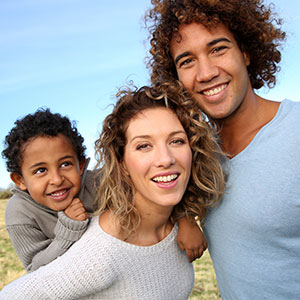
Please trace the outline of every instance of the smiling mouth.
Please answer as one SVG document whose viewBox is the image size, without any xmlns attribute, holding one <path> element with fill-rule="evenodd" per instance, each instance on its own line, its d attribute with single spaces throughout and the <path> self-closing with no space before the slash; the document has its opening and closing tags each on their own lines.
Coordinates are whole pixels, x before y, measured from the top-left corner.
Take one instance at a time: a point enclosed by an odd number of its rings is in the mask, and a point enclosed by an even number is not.
<svg viewBox="0 0 300 300">
<path fill-rule="evenodd" d="M 209 89 L 210 90 L 205 90 L 200 93 L 204 94 L 206 96 L 213 96 L 219 93 L 225 89 L 228 85 L 228 83 L 224 84 L 215 88 Z"/>
<path fill-rule="evenodd" d="M 159 176 L 152 178 L 153 181 L 157 183 L 161 183 L 162 182 L 164 183 L 171 182 L 177 179 L 179 175 L 177 174 L 171 174 L 173 175 L 163 176 Z"/>
<path fill-rule="evenodd" d="M 63 195 L 70 189 L 66 189 L 58 191 L 57 191 L 47 194 L 54 197 L 58 197 Z"/>
</svg>

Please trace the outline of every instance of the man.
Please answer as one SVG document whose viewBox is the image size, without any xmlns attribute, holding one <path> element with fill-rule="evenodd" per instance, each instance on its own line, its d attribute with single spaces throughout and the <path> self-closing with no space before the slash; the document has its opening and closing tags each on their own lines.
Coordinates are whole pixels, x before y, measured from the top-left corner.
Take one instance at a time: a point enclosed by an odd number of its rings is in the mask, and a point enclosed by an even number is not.
<svg viewBox="0 0 300 300">
<path fill-rule="evenodd" d="M 272 87 L 277 82 L 275 77 L 281 57 L 278 46 L 286 37 L 279 27 L 280 23 L 273 15 L 270 8 L 263 5 L 261 0 L 152 0 L 153 7 L 146 17 L 151 32 L 151 58 L 149 62 L 152 82 L 158 84 L 163 81 L 173 81 L 179 79 L 201 108 L 210 118 L 219 124 L 222 147 L 228 158 L 224 163 L 224 168 L 228 173 L 227 187 L 221 205 L 210 210 L 204 225 L 204 230 L 215 269 L 222 299 L 240 300 L 245 299 L 266 299 L 273 300 L 300 299 L 300 173 L 298 169 L 300 162 L 300 143 L 299 126 L 300 104 L 286 100 L 281 103 L 270 101 L 260 97 L 253 91 L 265 85 Z"/>
</svg>

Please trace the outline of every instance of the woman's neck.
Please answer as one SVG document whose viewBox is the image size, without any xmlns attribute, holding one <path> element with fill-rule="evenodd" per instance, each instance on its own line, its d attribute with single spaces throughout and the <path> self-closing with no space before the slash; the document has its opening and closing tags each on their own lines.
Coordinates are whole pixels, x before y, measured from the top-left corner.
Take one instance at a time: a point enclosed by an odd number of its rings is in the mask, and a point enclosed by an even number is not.
<svg viewBox="0 0 300 300">
<path fill-rule="evenodd" d="M 170 214 L 160 213 L 162 214 L 156 213 L 154 214 L 150 212 L 145 213 L 141 213 L 141 221 L 139 226 L 135 232 L 128 237 L 125 241 L 132 244 L 140 246 L 150 246 L 155 244 L 159 242 L 165 238 L 171 231 L 174 225 L 170 222 Z M 108 210 L 101 214 L 99 220 L 99 224 L 104 231 L 109 234 L 121 240 L 124 240 L 120 232 L 120 226 L 117 218 Z"/>
<path fill-rule="evenodd" d="M 130 236 L 126 241 L 130 243 L 142 246 L 148 246 L 153 245 L 159 242 L 165 238 L 171 231 L 173 227 L 173 225 L 170 220 L 170 216 L 168 216 L 161 214 L 154 214 L 148 213 L 141 215 L 141 222 L 135 233 Z"/>
</svg>

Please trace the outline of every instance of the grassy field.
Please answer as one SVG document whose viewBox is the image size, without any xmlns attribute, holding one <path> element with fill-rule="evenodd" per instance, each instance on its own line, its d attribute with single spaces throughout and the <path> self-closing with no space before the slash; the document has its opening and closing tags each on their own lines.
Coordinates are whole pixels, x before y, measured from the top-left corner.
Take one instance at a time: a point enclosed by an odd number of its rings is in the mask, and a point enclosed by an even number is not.
<svg viewBox="0 0 300 300">
<path fill-rule="evenodd" d="M 23 266 L 17 257 L 10 242 L 8 234 L 5 228 L 4 213 L 5 207 L 7 200 L 0 199 L 0 289 L 5 285 L 11 281 L 26 273 L 25 272 Z"/>
<path fill-rule="evenodd" d="M 5 207 L 7 200 L 0 200 L 0 291 L 4 285 L 17 278 L 25 273 L 24 269 L 21 263 L 17 257 L 14 251 L 10 242 L 9 237 L 5 229 L 4 214 Z M 195 275 L 195 283 L 194 288 L 188 300 L 217 300 L 221 299 L 219 293 L 211 260 L 207 251 L 204 255 L 194 263 Z"/>
</svg>

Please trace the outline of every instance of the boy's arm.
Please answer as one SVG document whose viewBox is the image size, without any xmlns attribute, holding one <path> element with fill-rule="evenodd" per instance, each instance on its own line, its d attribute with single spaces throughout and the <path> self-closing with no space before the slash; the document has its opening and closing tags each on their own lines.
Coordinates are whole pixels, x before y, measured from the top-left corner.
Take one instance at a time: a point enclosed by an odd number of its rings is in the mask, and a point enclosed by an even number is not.
<svg viewBox="0 0 300 300">
<path fill-rule="evenodd" d="M 58 220 L 54 230 L 55 238 L 51 240 L 47 247 L 43 249 L 40 249 L 38 253 L 36 253 L 32 259 L 32 263 L 27 266 L 28 271 L 32 271 L 37 269 L 41 266 L 47 264 L 61 255 L 67 251 L 71 246 L 75 242 L 80 239 L 80 238 L 86 230 L 88 225 L 89 219 L 82 221 L 78 221 L 68 218 L 61 210 L 58 214 Z"/>
<path fill-rule="evenodd" d="M 76 241 L 79 240 L 82 235 L 86 230 L 89 220 L 81 221 L 76 221 L 68 218 L 63 212 L 58 212 L 58 220 L 55 229 L 55 236 L 53 240 L 49 238 L 38 228 L 34 227 L 31 225 L 18 225 L 8 226 L 7 229 L 13 246 L 19 258 L 28 272 L 33 271 L 57 258 L 59 256 L 66 252 L 71 245 Z"/>
<path fill-rule="evenodd" d="M 53 240 L 49 238 L 38 228 L 30 224 L 27 224 L 7 226 L 7 230 L 9 234 L 12 244 L 19 258 L 28 272 L 33 271 L 57 258 L 59 256 L 63 254 L 73 243 L 79 239 L 86 230 L 89 220 L 81 221 L 76 221 L 69 218 L 62 212 L 58 212 L 58 220 L 55 229 L 55 236 Z"/>
<path fill-rule="evenodd" d="M 10 239 L 12 244 L 15 251 L 25 268 L 27 272 L 33 271 L 37 269 L 41 266 L 53 260 L 58 256 L 64 253 L 67 249 L 62 248 L 57 241 L 51 239 L 46 236 L 39 228 L 35 227 L 30 224 L 17 224 L 15 225 L 7 226 L 6 228 L 9 234 Z"/>
<path fill-rule="evenodd" d="M 63 212 L 59 212 L 57 217 L 45 211 L 41 210 L 34 203 L 30 195 L 16 188 L 13 191 L 13 195 L 6 205 L 5 214 L 5 218 L 6 228 L 8 232 L 14 249 L 22 263 L 27 271 L 32 271 L 38 269 L 39 267 L 48 263 L 64 253 L 72 244 L 80 238 L 87 228 L 89 220 L 80 221 L 76 221 L 69 218 Z"/>
<path fill-rule="evenodd" d="M 186 251 L 188 257 L 190 262 L 198 258 L 200 258 L 207 247 L 207 243 L 203 233 L 198 225 L 195 220 L 190 221 L 187 217 L 182 217 L 177 220 L 178 224 L 178 229 L 177 242 L 182 251 Z"/>
</svg>

